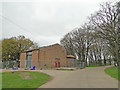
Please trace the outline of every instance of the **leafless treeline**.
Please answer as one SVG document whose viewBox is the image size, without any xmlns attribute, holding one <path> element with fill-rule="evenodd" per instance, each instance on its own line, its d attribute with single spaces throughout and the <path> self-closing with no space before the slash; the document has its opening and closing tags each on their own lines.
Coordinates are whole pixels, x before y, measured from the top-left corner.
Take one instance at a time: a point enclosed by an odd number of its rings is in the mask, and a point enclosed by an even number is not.
<svg viewBox="0 0 120 90">
<path fill-rule="evenodd" d="M 105 3 L 100 5 L 101 6 L 100 10 L 91 15 L 88 19 L 89 19 L 88 22 L 84 24 L 84 25 L 79 28 L 75 29 L 68 33 L 61 39 L 61 43 L 66 49 L 68 54 L 71 54 L 77 56 L 80 61 L 86 62 L 86 64 L 93 65 L 100 64 L 98 65 L 106 64 L 106 62 L 109 62 L 110 65 L 112 60 L 113 62 L 114 60 L 114 65 L 118 65 L 119 58 L 119 54 L 118 52 L 119 48 L 118 43 L 119 43 L 118 38 L 118 29 L 119 31 L 118 26 L 118 13 L 119 5 L 118 1 L 117 3 L 113 5 L 112 3 L 108 2 Z"/>
</svg>

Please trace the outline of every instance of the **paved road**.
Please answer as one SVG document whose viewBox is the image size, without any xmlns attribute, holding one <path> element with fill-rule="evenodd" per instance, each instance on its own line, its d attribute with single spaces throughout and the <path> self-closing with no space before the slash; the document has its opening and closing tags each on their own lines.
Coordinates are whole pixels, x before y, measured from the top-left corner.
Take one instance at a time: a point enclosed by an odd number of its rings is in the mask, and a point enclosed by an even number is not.
<svg viewBox="0 0 120 90">
<path fill-rule="evenodd" d="M 47 83 L 41 86 L 40 88 L 118 88 L 118 81 L 116 79 L 112 78 L 105 73 L 104 71 L 105 67 L 89 67 L 89 68 L 77 70 L 75 71 L 55 71 L 57 70 L 49 71 L 50 70 L 46 71 L 41 71 L 44 72 L 53 76 L 53 79 L 51 80 Z"/>
</svg>

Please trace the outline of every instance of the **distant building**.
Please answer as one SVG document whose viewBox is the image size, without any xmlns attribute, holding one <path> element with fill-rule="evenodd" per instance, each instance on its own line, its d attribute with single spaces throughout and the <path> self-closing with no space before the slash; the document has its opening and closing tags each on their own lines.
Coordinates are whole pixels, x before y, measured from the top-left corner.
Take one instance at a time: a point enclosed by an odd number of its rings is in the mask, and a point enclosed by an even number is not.
<svg viewBox="0 0 120 90">
<path fill-rule="evenodd" d="M 75 56 L 71 55 L 67 55 L 66 62 L 67 67 L 76 67 L 77 65 L 77 61 Z"/>
<path fill-rule="evenodd" d="M 55 44 L 53 45 L 42 47 L 41 48 L 32 50 L 26 51 L 22 53 L 21 52 L 20 59 L 20 67 L 22 68 L 26 68 L 32 66 L 36 66 L 36 68 L 49 68 L 62 67 L 69 66 L 71 65 L 75 66 L 75 63 L 72 62 L 74 61 L 73 57 L 70 61 L 70 57 L 69 59 L 65 58 L 67 57 L 66 52 L 66 50 L 62 46 L 58 44 Z M 69 62 L 70 62 L 74 64 L 70 64 L 68 65 L 68 61 Z M 72 59 L 73 61 L 71 61 Z"/>
</svg>

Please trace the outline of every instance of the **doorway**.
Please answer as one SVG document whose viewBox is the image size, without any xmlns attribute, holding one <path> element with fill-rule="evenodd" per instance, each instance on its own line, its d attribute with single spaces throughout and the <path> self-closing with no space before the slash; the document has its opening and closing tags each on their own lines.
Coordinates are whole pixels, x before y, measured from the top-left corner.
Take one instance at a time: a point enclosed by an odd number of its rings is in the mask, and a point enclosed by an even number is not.
<svg viewBox="0 0 120 90">
<path fill-rule="evenodd" d="M 60 67 L 60 58 L 55 58 L 55 66 L 56 68 Z"/>
</svg>

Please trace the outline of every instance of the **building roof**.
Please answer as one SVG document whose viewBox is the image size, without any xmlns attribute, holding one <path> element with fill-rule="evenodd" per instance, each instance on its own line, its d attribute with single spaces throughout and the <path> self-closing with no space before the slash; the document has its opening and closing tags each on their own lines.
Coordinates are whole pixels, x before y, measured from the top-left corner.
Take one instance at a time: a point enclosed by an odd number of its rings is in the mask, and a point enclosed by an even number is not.
<svg viewBox="0 0 120 90">
<path fill-rule="evenodd" d="M 49 47 L 55 45 L 61 45 L 57 43 L 52 45 L 40 47 L 36 49 L 26 50 L 22 52 L 30 52 L 36 50 L 41 50 L 39 49 Z"/>
<path fill-rule="evenodd" d="M 38 49 L 33 49 L 29 50 L 26 50 L 22 52 L 30 52 L 36 50 L 40 50 Z"/>
<path fill-rule="evenodd" d="M 67 55 L 67 58 L 77 58 L 75 56 L 71 55 Z"/>
</svg>

